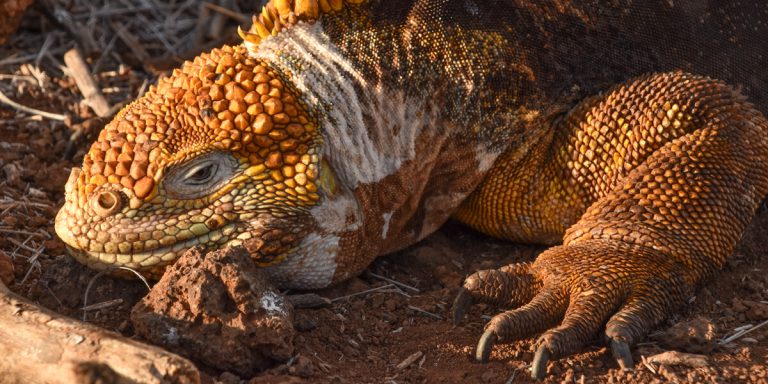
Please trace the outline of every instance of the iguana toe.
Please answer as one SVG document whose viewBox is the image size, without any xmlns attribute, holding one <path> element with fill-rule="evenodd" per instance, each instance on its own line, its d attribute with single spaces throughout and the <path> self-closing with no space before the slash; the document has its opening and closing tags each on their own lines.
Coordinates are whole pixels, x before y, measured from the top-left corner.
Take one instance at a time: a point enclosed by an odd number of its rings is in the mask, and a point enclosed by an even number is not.
<svg viewBox="0 0 768 384">
<path fill-rule="evenodd" d="M 506 266 L 496 270 L 481 270 L 471 275 L 466 279 L 453 304 L 452 312 L 454 325 L 458 325 L 469 307 L 474 303 L 483 303 L 498 306 L 517 307 L 530 301 L 541 287 L 540 283 L 529 271 L 530 263 L 521 263 Z"/>
</svg>

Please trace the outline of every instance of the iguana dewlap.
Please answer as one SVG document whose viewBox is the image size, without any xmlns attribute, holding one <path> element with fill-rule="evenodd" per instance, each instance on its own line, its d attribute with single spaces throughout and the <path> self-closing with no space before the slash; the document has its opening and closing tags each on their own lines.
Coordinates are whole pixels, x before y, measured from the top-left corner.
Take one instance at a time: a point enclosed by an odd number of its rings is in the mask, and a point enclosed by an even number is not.
<svg viewBox="0 0 768 384">
<path fill-rule="evenodd" d="M 768 188 L 768 123 L 762 114 L 768 105 L 759 92 L 768 88 L 767 10 L 761 2 L 617 2 L 600 6 L 591 1 L 404 1 L 272 0 L 256 18 L 241 46 L 226 46 L 190 60 L 124 109 L 106 126 L 66 185 L 66 203 L 56 218 L 56 230 L 75 258 L 95 268 L 124 266 L 155 275 L 191 246 L 243 245 L 279 286 L 304 289 L 325 287 L 360 273 L 375 257 L 406 247 L 429 235 L 451 217 L 490 235 L 523 242 L 557 244 L 534 261 L 470 275 L 456 301 L 455 322 L 473 301 L 514 308 L 491 319 L 478 347 L 477 359 L 487 360 L 493 344 L 540 333 L 533 373 L 542 376 L 549 358 L 572 354 L 604 328 L 620 365 L 632 364 L 628 348 L 688 297 L 696 285 L 722 267 Z"/>
</svg>

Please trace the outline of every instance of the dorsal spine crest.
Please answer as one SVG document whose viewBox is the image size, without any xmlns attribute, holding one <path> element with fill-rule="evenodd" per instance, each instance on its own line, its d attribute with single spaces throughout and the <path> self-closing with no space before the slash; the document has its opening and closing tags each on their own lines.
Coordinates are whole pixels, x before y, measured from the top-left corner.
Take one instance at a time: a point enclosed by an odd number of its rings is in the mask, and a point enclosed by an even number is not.
<svg viewBox="0 0 768 384">
<path fill-rule="evenodd" d="M 368 0 L 270 0 L 262 9 L 260 13 L 253 16 L 252 25 L 246 32 L 238 27 L 238 33 L 250 50 L 256 48 L 262 40 L 296 24 L 300 21 L 313 22 L 319 19 L 323 14 L 332 14 L 341 11 L 346 6 L 353 5 L 360 5 Z"/>
</svg>

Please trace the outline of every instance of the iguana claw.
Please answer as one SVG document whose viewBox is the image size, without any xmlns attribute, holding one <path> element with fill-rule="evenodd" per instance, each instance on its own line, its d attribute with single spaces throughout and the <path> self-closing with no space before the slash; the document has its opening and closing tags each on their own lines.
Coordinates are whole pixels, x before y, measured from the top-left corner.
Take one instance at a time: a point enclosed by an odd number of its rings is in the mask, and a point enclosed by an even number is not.
<svg viewBox="0 0 768 384">
<path fill-rule="evenodd" d="M 475 357 L 477 361 L 483 363 L 487 363 L 491 352 L 497 340 L 497 337 L 494 332 L 490 330 L 486 330 L 481 337 L 477 345 Z"/>
<path fill-rule="evenodd" d="M 452 310 L 452 318 L 454 326 L 458 326 L 463 318 L 466 311 L 473 303 L 472 298 L 470 293 L 467 289 L 462 287 L 456 297 L 453 303 Z"/>
<path fill-rule="evenodd" d="M 622 370 L 631 370 L 634 365 L 633 359 L 631 354 L 629 346 L 626 342 L 612 338 L 610 343 L 613 356 L 616 360 Z"/>
<path fill-rule="evenodd" d="M 541 344 L 537 349 L 531 367 L 531 378 L 538 380 L 542 379 L 546 376 L 547 370 L 547 364 L 550 359 L 550 352 L 544 344 Z"/>
</svg>

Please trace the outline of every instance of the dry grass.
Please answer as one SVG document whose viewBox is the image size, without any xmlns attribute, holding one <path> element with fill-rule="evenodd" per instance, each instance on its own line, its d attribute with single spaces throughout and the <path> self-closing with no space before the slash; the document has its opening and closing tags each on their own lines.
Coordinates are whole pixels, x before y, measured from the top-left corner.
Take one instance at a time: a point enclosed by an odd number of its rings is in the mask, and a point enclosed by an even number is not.
<svg viewBox="0 0 768 384">
<path fill-rule="evenodd" d="M 72 124 L 93 117 L 82 103 L 76 91 L 72 94 L 66 92 L 71 81 L 69 69 L 64 60 L 64 54 L 75 47 L 85 59 L 93 76 L 111 105 L 119 107 L 123 101 L 138 97 L 155 78 L 201 52 L 223 44 L 237 42 L 236 29 L 238 25 L 247 26 L 250 14 L 258 7 L 260 1 L 230 0 L 207 1 L 193 0 L 178 1 L 140 0 L 39 0 L 27 12 L 19 29 L 0 50 L 0 101 L 22 112 Z M 18 101 L 26 95 L 33 97 L 38 96 L 29 88 L 35 88 L 64 102 L 57 110 L 35 109 Z M 53 85 L 51 79 L 59 80 Z"/>
<path fill-rule="evenodd" d="M 92 71 L 98 73 L 107 70 L 116 70 L 120 65 L 136 68 L 143 68 L 149 72 L 166 70 L 177 65 L 183 60 L 200 52 L 233 40 L 237 25 L 247 23 L 251 14 L 260 2 L 227 0 L 211 1 L 188 0 L 184 1 L 132 0 L 39 0 L 24 20 L 21 31 L 10 38 L 8 43 L 0 49 L 0 69 L 15 64 L 31 63 L 38 67 L 44 67 L 48 73 L 54 74 L 61 65 L 63 53 L 76 46 L 82 50 L 85 56 L 93 58 Z"/>
<path fill-rule="evenodd" d="M 37 180 L 29 155 L 34 153 L 41 167 L 61 160 L 60 173 L 68 173 L 69 166 L 79 164 L 84 151 L 106 121 L 125 103 L 141 95 L 156 78 L 201 52 L 223 44 L 237 42 L 236 26 L 248 27 L 251 13 L 260 6 L 260 1 L 232 0 L 38 0 L 26 12 L 19 28 L 0 48 L 0 190 L 0 252 L 12 260 L 16 270 L 15 290 L 22 293 L 32 290 L 49 261 L 65 253 L 54 235 L 52 221 L 61 202 L 62 179 L 50 180 L 46 189 L 29 180 Z M 97 117 L 74 76 L 87 76 L 110 109 Z M 80 69 L 65 61 L 65 54 L 74 50 L 84 65 Z"/>
</svg>

